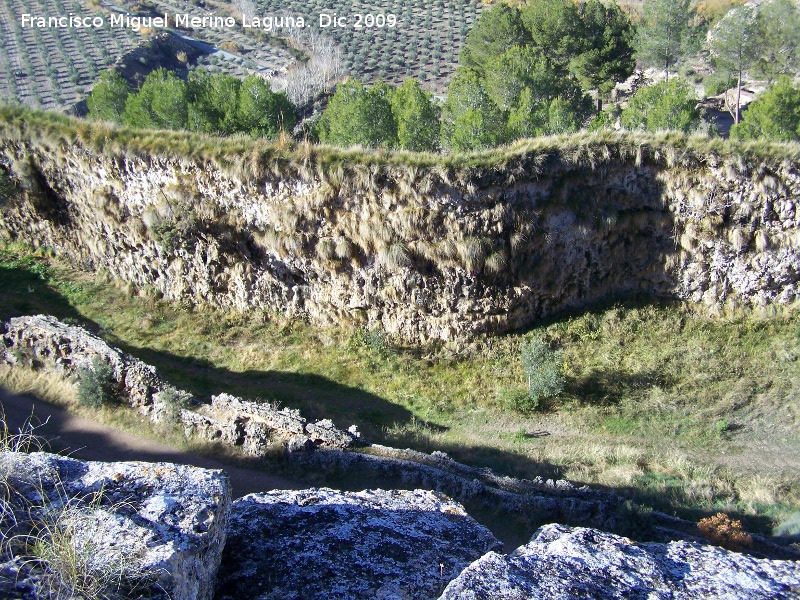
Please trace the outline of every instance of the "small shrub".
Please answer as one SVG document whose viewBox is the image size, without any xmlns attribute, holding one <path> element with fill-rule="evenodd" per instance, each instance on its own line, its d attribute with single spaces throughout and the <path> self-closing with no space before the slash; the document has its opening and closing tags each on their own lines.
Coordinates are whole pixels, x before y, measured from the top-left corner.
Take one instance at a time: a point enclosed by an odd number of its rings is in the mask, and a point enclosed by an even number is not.
<svg viewBox="0 0 800 600">
<path fill-rule="evenodd" d="M 522 366 L 527 382 L 530 410 L 537 408 L 542 399 L 555 397 L 562 393 L 565 381 L 563 374 L 563 352 L 552 350 L 546 342 L 539 338 L 534 338 L 522 344 L 521 351 Z"/>
<path fill-rule="evenodd" d="M 539 400 L 530 396 L 526 388 L 518 387 L 505 387 L 499 389 L 495 392 L 496 402 L 502 407 L 520 412 L 531 412 L 539 408 Z"/>
<path fill-rule="evenodd" d="M 368 348 L 382 356 L 386 355 L 390 352 L 391 347 L 386 334 L 380 327 L 369 329 L 365 327 L 361 327 L 355 333 L 351 339 L 351 344 L 357 346 Z"/>
<path fill-rule="evenodd" d="M 79 370 L 78 400 L 81 404 L 93 408 L 98 408 L 113 403 L 116 399 L 116 391 L 117 383 L 115 379 L 113 367 L 101 357 L 97 356 L 92 360 L 91 367 L 84 367 Z"/>
<path fill-rule="evenodd" d="M 730 550 L 738 551 L 753 544 L 751 536 L 742 530 L 741 520 L 732 520 L 727 514 L 719 512 L 714 516 L 701 519 L 698 524 L 698 528 L 701 534 L 707 539 L 713 543 Z"/>
<path fill-rule="evenodd" d="M 717 438 L 722 438 L 726 432 L 730 431 L 730 423 L 725 419 L 719 419 L 715 424 L 715 430 Z"/>
<path fill-rule="evenodd" d="M 191 405 L 192 398 L 190 394 L 170 386 L 155 395 L 156 401 L 164 404 L 164 413 L 165 419 L 169 422 L 176 423 L 180 421 L 180 414 L 181 410 L 188 409 Z"/>
</svg>

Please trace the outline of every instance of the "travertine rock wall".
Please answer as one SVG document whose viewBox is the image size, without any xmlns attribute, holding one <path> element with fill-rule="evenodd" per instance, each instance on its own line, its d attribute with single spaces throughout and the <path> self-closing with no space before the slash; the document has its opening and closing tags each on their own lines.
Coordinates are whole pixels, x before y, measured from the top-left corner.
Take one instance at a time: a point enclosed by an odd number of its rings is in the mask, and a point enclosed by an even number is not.
<svg viewBox="0 0 800 600">
<path fill-rule="evenodd" d="M 726 306 L 796 302 L 800 259 L 800 170 L 794 161 L 647 148 L 631 154 L 620 144 L 596 144 L 588 154 L 565 157 L 556 150 L 520 155 L 495 168 L 404 165 L 265 159 L 245 169 L 221 168 L 210 162 L 116 150 L 91 151 L 77 142 L 68 147 L 20 140 L 0 142 L 0 159 L 26 193 L 0 214 L 0 236 L 50 248 L 88 270 L 103 269 L 142 288 L 152 286 L 168 299 L 305 316 L 315 323 L 363 323 L 412 342 L 458 339 L 520 327 L 555 311 L 633 292 L 683 298 L 715 312 Z"/>
</svg>

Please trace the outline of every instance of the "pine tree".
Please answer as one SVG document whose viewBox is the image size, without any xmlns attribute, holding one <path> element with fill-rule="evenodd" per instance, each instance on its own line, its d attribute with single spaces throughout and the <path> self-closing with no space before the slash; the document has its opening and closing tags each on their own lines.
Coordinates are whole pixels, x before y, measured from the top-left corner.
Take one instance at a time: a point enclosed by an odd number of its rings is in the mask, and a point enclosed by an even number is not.
<svg viewBox="0 0 800 600">
<path fill-rule="evenodd" d="M 684 42 L 689 34 L 690 6 L 690 0 L 645 0 L 643 7 L 643 24 L 639 27 L 637 45 L 637 57 L 644 63 L 651 66 L 663 67 L 668 81 L 670 68 L 682 55 Z"/>
</svg>

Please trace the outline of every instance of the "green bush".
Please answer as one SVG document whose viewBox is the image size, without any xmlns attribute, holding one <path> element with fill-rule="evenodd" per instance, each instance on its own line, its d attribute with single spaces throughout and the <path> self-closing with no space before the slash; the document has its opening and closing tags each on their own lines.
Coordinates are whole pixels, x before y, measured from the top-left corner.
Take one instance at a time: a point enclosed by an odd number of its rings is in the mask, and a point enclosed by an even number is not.
<svg viewBox="0 0 800 600">
<path fill-rule="evenodd" d="M 788 142 L 800 140 L 800 86 L 795 85 L 789 77 L 784 76 L 771 86 L 747 107 L 743 114 L 741 122 L 733 127 L 731 131 L 731 138 L 747 140 L 764 140 Z"/>
<path fill-rule="evenodd" d="M 563 392 L 565 382 L 563 372 L 563 352 L 552 350 L 546 342 L 539 338 L 534 338 L 522 344 L 521 351 L 522 369 L 527 381 L 528 399 L 516 408 L 524 412 L 538 409 L 542 399 L 556 397 Z"/>
<path fill-rule="evenodd" d="M 171 422 L 180 422 L 180 410 L 187 409 L 191 406 L 191 395 L 186 392 L 178 390 L 170 386 L 158 393 L 158 399 L 165 405 L 165 415 L 167 420 Z"/>
<path fill-rule="evenodd" d="M 623 127 L 629 130 L 643 129 L 648 131 L 677 130 L 689 133 L 700 125 L 700 114 L 696 107 L 697 99 L 692 88 L 684 81 L 674 77 L 668 82 L 664 81 L 641 88 L 629 102 L 627 107 L 622 111 L 621 120 Z"/>
<path fill-rule="evenodd" d="M 116 393 L 117 383 L 115 379 L 113 367 L 101 357 L 97 356 L 92 359 L 91 367 L 84 367 L 79 370 L 78 398 L 81 405 L 97 408 L 116 402 Z"/>
</svg>

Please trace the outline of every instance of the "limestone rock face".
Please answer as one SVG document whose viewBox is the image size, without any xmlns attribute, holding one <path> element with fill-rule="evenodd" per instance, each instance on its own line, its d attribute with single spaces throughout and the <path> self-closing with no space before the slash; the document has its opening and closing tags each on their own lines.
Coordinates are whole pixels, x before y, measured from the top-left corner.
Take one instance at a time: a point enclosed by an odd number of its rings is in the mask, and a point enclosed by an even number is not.
<svg viewBox="0 0 800 600">
<path fill-rule="evenodd" d="M 368 490 L 360 492 L 340 492 L 324 488 L 299 491 L 277 491 L 246 496 L 233 503 L 227 543 L 219 573 L 217 599 L 240 599 L 323 600 L 408 598 L 418 600 L 437 597 L 446 584 L 473 560 L 487 551 L 499 548 L 500 544 L 488 530 L 469 517 L 460 505 L 434 492 Z"/>
<path fill-rule="evenodd" d="M 105 143 L 101 149 L 86 141 L 64 146 L 26 121 L 24 128 L 0 122 L 0 163 L 8 164 L 24 195 L 0 214 L 0 237 L 46 247 L 89 272 L 101 269 L 142 289 L 155 289 L 168 300 L 303 317 L 318 325 L 349 323 L 376 328 L 407 342 L 462 342 L 481 334 L 513 330 L 559 311 L 634 292 L 682 298 L 714 314 L 725 308 L 794 303 L 800 296 L 797 265 L 800 260 L 800 171 L 795 158 L 778 159 L 732 150 L 703 150 L 631 140 L 566 147 L 560 142 L 510 158 L 503 166 L 453 167 L 366 163 L 353 158 L 328 162 L 322 154 L 286 159 L 225 156 L 217 163 L 176 152 L 137 149 L 136 142 Z M 105 130 L 97 138 L 111 140 L 116 133 Z"/>
<path fill-rule="evenodd" d="M 541 527 L 529 542 L 506 557 L 491 551 L 469 566 L 447 586 L 439 600 L 517 600 L 539 598 L 562 600 L 577 598 L 604 600 L 621 598 L 704 600 L 714 599 L 743 600 L 800 598 L 800 562 L 759 559 L 715 547 L 681 541 L 667 544 L 633 542 L 629 539 L 592 529 L 574 528 L 554 524 Z"/>
<path fill-rule="evenodd" d="M 33 522 L 46 523 L 51 530 L 68 531 L 70 543 L 84 562 L 86 571 L 92 573 L 111 567 L 122 571 L 139 597 L 178 600 L 210 600 L 225 538 L 231 499 L 231 486 L 224 472 L 165 463 L 121 462 L 114 463 L 88 462 L 40 452 L 30 453 L 2 452 L 0 456 L 0 470 L 12 490 L 11 505 Z M 0 566 L 0 580 L 13 581 L 21 597 L 38 587 L 37 597 L 48 598 L 46 573 L 12 562 Z"/>
</svg>

